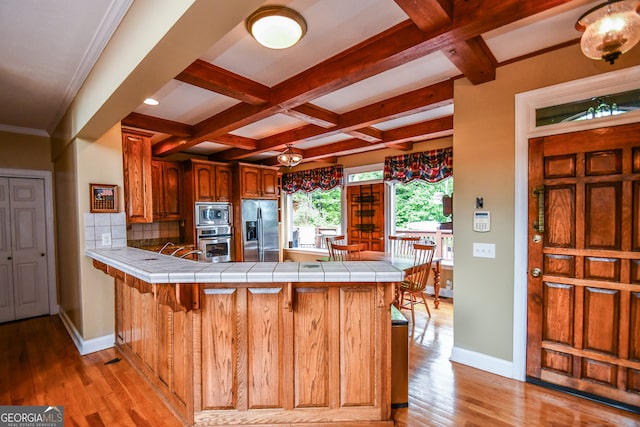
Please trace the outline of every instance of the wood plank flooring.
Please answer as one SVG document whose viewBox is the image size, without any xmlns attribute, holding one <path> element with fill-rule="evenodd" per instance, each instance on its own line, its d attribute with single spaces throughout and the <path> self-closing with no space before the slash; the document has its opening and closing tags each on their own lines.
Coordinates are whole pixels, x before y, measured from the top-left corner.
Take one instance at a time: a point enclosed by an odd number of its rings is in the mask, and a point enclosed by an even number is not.
<svg viewBox="0 0 640 427">
<path fill-rule="evenodd" d="M 452 303 L 445 299 L 438 310 L 432 309 L 431 320 L 422 312 L 416 312 L 416 324 L 410 339 L 410 363 L 409 408 L 394 410 L 396 425 L 401 427 L 448 426 L 640 426 L 640 416 L 587 400 L 512 380 L 448 361 L 453 343 Z M 84 356 L 80 356 L 57 316 L 46 316 L 0 325 L 0 405 L 64 405 L 66 426 L 180 426 L 179 422 L 132 367 L 124 361 L 105 365 L 107 361 L 120 356 L 114 348 Z"/>
</svg>

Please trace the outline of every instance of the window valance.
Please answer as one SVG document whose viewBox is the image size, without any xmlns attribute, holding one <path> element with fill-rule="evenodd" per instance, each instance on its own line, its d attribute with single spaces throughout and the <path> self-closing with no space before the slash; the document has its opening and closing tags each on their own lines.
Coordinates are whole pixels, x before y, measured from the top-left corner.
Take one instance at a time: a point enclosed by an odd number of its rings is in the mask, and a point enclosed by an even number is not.
<svg viewBox="0 0 640 427">
<path fill-rule="evenodd" d="M 336 165 L 336 166 L 326 167 L 288 173 L 283 174 L 282 183 L 282 189 L 288 193 L 293 193 L 301 190 L 306 192 L 310 192 L 318 189 L 329 190 L 343 183 L 343 165 Z"/>
<path fill-rule="evenodd" d="M 397 156 L 386 157 L 384 165 L 384 181 L 398 181 L 404 183 L 417 179 L 433 183 L 443 180 L 453 174 L 453 150 L 451 146 L 446 148 Z"/>
</svg>

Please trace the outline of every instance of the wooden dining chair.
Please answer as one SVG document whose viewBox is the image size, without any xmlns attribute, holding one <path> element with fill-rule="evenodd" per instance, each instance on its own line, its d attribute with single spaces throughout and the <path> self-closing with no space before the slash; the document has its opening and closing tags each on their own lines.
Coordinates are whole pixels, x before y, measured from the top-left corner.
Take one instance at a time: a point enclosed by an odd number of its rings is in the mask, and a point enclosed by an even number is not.
<svg viewBox="0 0 640 427">
<path fill-rule="evenodd" d="M 357 261 L 361 260 L 361 252 L 367 249 L 367 243 L 353 244 L 342 244 L 332 243 L 333 253 L 331 260 L 336 261 Z"/>
<path fill-rule="evenodd" d="M 397 256 L 410 256 L 414 255 L 414 249 L 413 245 L 420 242 L 421 237 L 417 236 L 405 236 L 393 235 L 389 236 L 390 248 L 391 246 L 390 254 Z"/>
<path fill-rule="evenodd" d="M 325 236 L 325 246 L 327 247 L 329 254 L 330 259 L 334 258 L 333 257 L 333 253 L 332 244 L 336 243 L 337 244 L 346 244 L 346 236 L 344 235 L 336 235 L 334 236 Z"/>
<path fill-rule="evenodd" d="M 424 304 L 429 317 L 432 317 L 427 303 L 425 291 L 427 284 L 435 251 L 435 245 L 414 244 L 414 262 L 412 267 L 405 269 L 405 279 L 397 286 L 397 303 L 399 308 L 407 309 L 411 310 L 413 324 L 415 325 L 415 319 L 414 306 L 417 304 Z"/>
</svg>

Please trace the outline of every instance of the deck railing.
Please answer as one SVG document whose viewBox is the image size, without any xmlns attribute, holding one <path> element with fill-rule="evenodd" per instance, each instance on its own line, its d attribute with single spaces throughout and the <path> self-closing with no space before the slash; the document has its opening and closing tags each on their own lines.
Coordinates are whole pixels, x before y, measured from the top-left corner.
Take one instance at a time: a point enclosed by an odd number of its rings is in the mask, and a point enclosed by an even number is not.
<svg viewBox="0 0 640 427">
<path fill-rule="evenodd" d="M 421 231 L 397 229 L 395 235 L 418 236 L 426 240 L 433 241 L 436 245 L 436 257 L 447 260 L 453 260 L 453 232 L 449 230 Z M 299 242 L 299 247 L 305 247 L 323 249 L 325 248 L 325 236 L 334 235 L 338 234 L 337 230 L 332 228 L 326 228 L 316 227 L 314 238 Z"/>
</svg>

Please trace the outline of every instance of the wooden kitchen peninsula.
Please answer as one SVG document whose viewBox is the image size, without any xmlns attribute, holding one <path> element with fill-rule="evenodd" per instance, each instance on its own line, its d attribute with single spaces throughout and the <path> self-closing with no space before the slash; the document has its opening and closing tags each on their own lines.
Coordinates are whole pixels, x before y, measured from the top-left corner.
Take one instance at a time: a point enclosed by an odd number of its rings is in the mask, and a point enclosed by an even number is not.
<svg viewBox="0 0 640 427">
<path fill-rule="evenodd" d="M 237 263 L 218 264 L 193 262 L 134 248 L 86 250 L 96 267 L 115 278 L 116 345 L 124 357 L 146 377 L 186 425 L 209 426 L 229 425 L 248 426 L 300 425 L 337 426 L 391 426 L 391 321 L 392 283 L 401 280 L 402 273 L 385 262 Z"/>
</svg>

